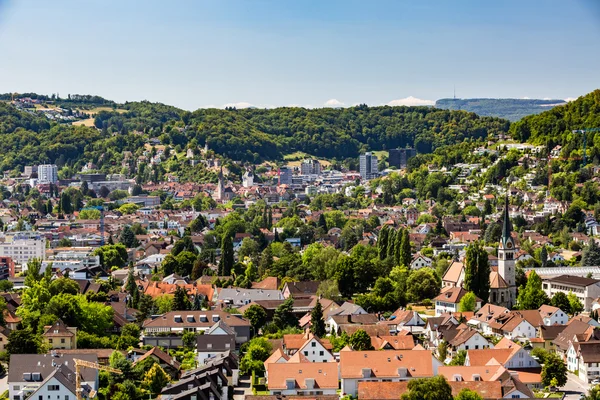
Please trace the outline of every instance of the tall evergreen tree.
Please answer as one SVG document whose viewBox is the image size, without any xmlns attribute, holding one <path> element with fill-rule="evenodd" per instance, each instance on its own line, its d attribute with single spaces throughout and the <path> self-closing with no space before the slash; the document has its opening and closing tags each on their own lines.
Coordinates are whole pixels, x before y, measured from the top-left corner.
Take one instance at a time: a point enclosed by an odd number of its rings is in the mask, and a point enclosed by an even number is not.
<svg viewBox="0 0 600 400">
<path fill-rule="evenodd" d="M 384 260 L 387 256 L 387 250 L 389 234 L 389 230 L 385 224 L 380 231 L 377 243 L 378 245 L 378 250 L 379 258 L 380 260 Z"/>
<path fill-rule="evenodd" d="M 262 219 L 261 224 L 263 228 L 267 228 L 268 222 L 268 218 L 267 205 L 265 205 L 264 209 L 263 207 Z"/>
<path fill-rule="evenodd" d="M 234 259 L 233 244 L 232 240 L 230 236 L 224 236 L 222 240 L 221 249 L 221 258 L 219 268 L 219 274 L 222 276 L 227 276 L 231 275 L 231 271 L 234 264 Z"/>
<path fill-rule="evenodd" d="M 394 229 L 390 229 L 388 234 L 387 245 L 387 257 L 389 257 L 394 260 L 395 260 L 395 239 L 397 234 L 395 230 Z"/>
<path fill-rule="evenodd" d="M 323 311 L 321 303 L 317 300 L 316 304 L 311 313 L 311 331 L 315 336 L 319 337 L 323 337 L 325 334 L 325 322 L 323 318 Z"/>
<path fill-rule="evenodd" d="M 272 213 L 272 208 L 269 207 L 268 211 L 267 228 L 270 229 L 272 228 L 272 220 L 273 222 Z"/>
<path fill-rule="evenodd" d="M 176 290 L 174 294 L 173 301 L 172 309 L 176 311 L 183 311 L 191 309 L 191 303 L 188 297 L 186 289 L 180 286 Z"/>
<path fill-rule="evenodd" d="M 401 265 L 402 240 L 402 236 L 403 232 L 402 228 L 400 228 L 396 231 L 394 239 L 394 261 L 396 265 Z"/>
<path fill-rule="evenodd" d="M 404 266 L 408 268 L 410 266 L 412 259 L 411 249 L 409 236 L 408 229 L 403 229 L 402 234 L 400 248 L 400 260 L 399 264 Z"/>
<path fill-rule="evenodd" d="M 465 265 L 465 275 L 463 285 L 464 289 L 469 292 L 475 292 L 478 279 L 477 280 L 478 257 L 478 252 L 475 244 L 471 244 L 466 248 Z"/>
<path fill-rule="evenodd" d="M 323 229 L 326 233 L 328 231 L 326 219 L 324 213 L 321 213 L 319 217 L 318 223 L 318 227 Z"/>
<path fill-rule="evenodd" d="M 478 288 L 476 294 L 484 303 L 488 301 L 490 288 L 490 281 L 489 279 L 491 270 L 490 269 L 489 258 L 488 254 L 482 246 L 478 246 L 478 262 L 477 260 Z"/>
<path fill-rule="evenodd" d="M 273 256 L 272 252 L 271 245 L 267 245 L 267 247 L 263 251 L 261 255 L 258 270 L 258 280 L 262 279 L 265 275 L 271 268 L 273 264 Z"/>
</svg>

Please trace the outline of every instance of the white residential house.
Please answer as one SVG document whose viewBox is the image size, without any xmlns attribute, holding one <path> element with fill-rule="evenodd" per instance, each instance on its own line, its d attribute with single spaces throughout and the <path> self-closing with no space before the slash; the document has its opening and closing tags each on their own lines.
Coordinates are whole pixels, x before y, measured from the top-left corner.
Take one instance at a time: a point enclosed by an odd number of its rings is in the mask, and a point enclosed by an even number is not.
<svg viewBox="0 0 600 400">
<path fill-rule="evenodd" d="M 411 263 L 411 269 L 419 269 L 425 267 L 431 267 L 433 262 L 430 258 L 423 256 L 419 254 L 415 257 Z"/>
<path fill-rule="evenodd" d="M 557 325 L 566 325 L 569 320 L 568 315 L 559 308 L 547 305 L 542 305 L 539 309 L 540 314 L 542 318 L 544 325 L 548 326 Z"/>
<path fill-rule="evenodd" d="M 447 288 L 443 288 L 442 293 L 432 300 L 435 302 L 435 315 L 439 316 L 445 313 L 454 313 L 459 311 L 459 304 L 461 300 L 468 292 L 461 287 L 451 287 Z M 481 309 L 481 304 L 482 300 L 476 297 L 476 305 L 475 310 Z"/>
<path fill-rule="evenodd" d="M 588 342 L 571 342 L 567 354 L 567 369 L 572 372 L 578 372 L 580 379 L 588 383 L 600 378 L 600 341 L 592 341 Z"/>
<path fill-rule="evenodd" d="M 320 363 L 333 361 L 334 359 L 333 355 L 326 349 L 318 339 L 313 336 L 308 340 L 304 344 L 298 351 L 303 355 L 311 362 L 316 362 Z"/>
<path fill-rule="evenodd" d="M 97 356 L 93 354 L 79 354 L 59 355 L 53 353 L 49 355 L 43 354 L 13 354 L 10 358 L 10 367 L 7 380 L 10 400 L 41 399 L 52 399 L 76 400 L 75 377 L 75 367 L 74 362 L 75 358 L 96 363 L 98 362 Z M 93 390 L 98 391 L 98 371 L 84 367 L 82 374 L 82 387 L 86 396 Z"/>
</svg>

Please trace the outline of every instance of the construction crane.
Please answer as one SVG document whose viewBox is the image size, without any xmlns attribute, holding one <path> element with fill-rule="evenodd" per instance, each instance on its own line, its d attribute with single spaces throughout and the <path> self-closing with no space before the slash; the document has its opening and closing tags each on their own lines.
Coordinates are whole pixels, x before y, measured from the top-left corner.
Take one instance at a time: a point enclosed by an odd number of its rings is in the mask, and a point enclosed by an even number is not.
<svg viewBox="0 0 600 400">
<path fill-rule="evenodd" d="M 104 232 L 105 228 L 104 223 L 104 207 L 102 206 L 89 206 L 81 209 L 84 210 L 98 210 L 100 213 L 100 228 L 101 242 L 101 246 L 104 246 L 105 242 L 104 237 Z"/>
<path fill-rule="evenodd" d="M 590 128 L 586 129 L 581 129 L 573 130 L 572 133 L 578 133 L 582 134 L 583 144 L 583 158 L 582 167 L 585 167 L 587 159 L 586 154 L 587 134 L 589 132 L 600 132 L 600 128 Z"/>
<path fill-rule="evenodd" d="M 97 370 L 101 370 L 118 374 L 122 374 L 122 371 L 108 366 L 104 366 L 96 363 L 84 360 L 78 359 L 73 359 L 76 367 L 76 392 L 77 400 L 83 400 L 81 382 L 81 369 L 85 368 L 89 368 Z M 93 398 L 95 396 L 95 392 L 90 392 L 90 398 Z"/>
</svg>

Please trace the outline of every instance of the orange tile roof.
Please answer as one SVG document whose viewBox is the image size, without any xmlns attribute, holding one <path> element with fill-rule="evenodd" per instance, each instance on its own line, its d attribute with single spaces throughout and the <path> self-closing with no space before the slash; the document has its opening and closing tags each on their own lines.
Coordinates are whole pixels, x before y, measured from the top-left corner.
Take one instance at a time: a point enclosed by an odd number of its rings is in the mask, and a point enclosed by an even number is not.
<svg viewBox="0 0 600 400">
<path fill-rule="evenodd" d="M 402 394 L 408 391 L 408 381 L 392 382 L 380 382 L 364 381 L 358 383 L 358 398 L 362 400 L 396 400 L 400 398 Z M 449 384 L 452 389 L 452 395 L 457 396 L 460 391 L 466 388 L 477 392 L 485 399 L 502 399 L 502 391 L 501 382 L 497 381 L 489 382 L 460 382 L 448 381 Z"/>
<path fill-rule="evenodd" d="M 464 267 L 463 263 L 462 263 L 455 261 L 448 267 L 442 279 L 444 281 L 457 282 Z"/>
<path fill-rule="evenodd" d="M 340 374 L 341 378 L 363 378 L 363 369 L 371 369 L 371 377 L 399 377 L 399 368 L 406 368 L 407 377 L 431 377 L 434 375 L 433 366 L 433 355 L 429 352 L 406 350 L 394 350 L 380 351 L 375 350 L 371 351 L 340 351 Z"/>
<path fill-rule="evenodd" d="M 455 376 L 460 375 L 464 381 L 474 381 L 474 375 L 478 375 L 483 381 L 492 381 L 499 380 L 500 377 L 507 372 L 507 369 L 500 365 L 493 365 L 484 367 L 480 366 L 442 366 L 438 368 L 438 374 L 444 376 L 448 381 L 453 380 Z"/>
<path fill-rule="evenodd" d="M 336 362 L 324 363 L 299 363 L 287 362 L 289 363 L 269 364 L 267 369 L 268 383 L 269 390 L 285 390 L 287 387 L 287 380 L 292 378 L 295 382 L 295 388 L 308 389 L 309 378 L 314 380 L 314 389 L 338 389 L 339 385 L 338 380 L 338 365 Z"/>
</svg>

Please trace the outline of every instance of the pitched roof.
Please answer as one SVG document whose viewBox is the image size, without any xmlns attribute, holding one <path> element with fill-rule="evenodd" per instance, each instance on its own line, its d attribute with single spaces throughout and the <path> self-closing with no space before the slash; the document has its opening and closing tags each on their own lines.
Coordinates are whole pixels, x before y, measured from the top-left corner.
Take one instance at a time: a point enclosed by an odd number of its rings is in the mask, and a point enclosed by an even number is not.
<svg viewBox="0 0 600 400">
<path fill-rule="evenodd" d="M 404 393 L 408 391 L 408 385 L 409 381 L 391 382 L 380 382 L 362 381 L 358 383 L 358 398 L 362 400 L 397 400 Z M 502 399 L 502 384 L 498 381 L 486 382 L 482 381 L 476 382 L 463 382 L 449 381 L 449 384 L 452 389 L 452 395 L 457 396 L 460 391 L 464 389 L 469 389 L 477 392 L 485 399 Z"/>
<path fill-rule="evenodd" d="M 589 278 L 575 276 L 569 275 L 562 275 L 547 279 L 548 281 L 553 282 L 576 286 L 581 286 L 585 287 L 596 284 L 596 283 L 600 282 L 600 280 Z"/>
<path fill-rule="evenodd" d="M 72 331 L 68 330 L 66 326 L 62 320 L 58 319 L 53 325 L 44 326 L 44 331 L 43 336 L 48 337 L 72 337 L 76 335 Z"/>
<path fill-rule="evenodd" d="M 277 290 L 279 288 L 280 284 L 280 279 L 277 277 L 268 277 L 258 282 L 253 282 L 251 287 L 254 289 Z"/>
<path fill-rule="evenodd" d="M 461 287 L 453 287 L 443 292 L 432 300 L 437 301 L 441 301 L 449 303 L 459 303 L 462 298 L 468 293 L 466 290 Z M 482 300 L 476 297 L 476 301 L 481 302 Z"/>
<path fill-rule="evenodd" d="M 484 381 L 492 381 L 499 380 L 501 376 L 507 372 L 507 369 L 500 365 L 493 365 L 484 367 L 478 366 L 440 366 L 438 369 L 438 374 L 443 376 L 450 381 L 455 379 L 455 377 L 460 376 L 462 381 L 475 381 L 475 376 L 479 376 L 480 379 Z"/>
<path fill-rule="evenodd" d="M 83 353 L 72 353 L 68 354 L 54 353 L 58 355 L 56 357 L 51 354 L 12 354 L 10 357 L 10 366 L 8 374 L 8 382 L 23 382 L 23 373 L 40 373 L 43 381 L 58 367 L 62 365 L 68 368 L 74 368 L 74 359 L 79 359 L 96 363 L 99 361 L 95 354 Z M 83 377 L 84 381 L 94 381 L 97 375 L 97 371 L 88 368 L 84 368 L 81 374 Z"/>
<path fill-rule="evenodd" d="M 457 283 L 459 279 L 461 273 L 464 267 L 464 264 L 456 261 L 453 261 L 444 274 L 442 280 Z"/>
<path fill-rule="evenodd" d="M 236 334 L 234 330 L 222 320 L 219 320 L 209 329 L 203 334 L 208 335 L 212 335 L 218 329 L 224 330 L 226 334 L 235 336 Z"/>
<path fill-rule="evenodd" d="M 380 351 L 375 350 L 371 351 L 340 351 L 340 374 L 341 378 L 363 378 L 363 373 L 368 370 L 371 377 L 399 377 L 401 373 L 405 373 L 407 377 L 431 377 L 434 375 L 433 364 L 434 363 L 433 356 L 430 352 L 406 350 L 394 350 Z"/>
<path fill-rule="evenodd" d="M 277 364 L 268 364 L 267 372 L 268 378 L 268 386 L 270 390 L 285 390 L 287 387 L 287 382 L 293 381 L 294 389 L 298 388 L 303 389 L 338 389 L 339 385 L 338 376 L 338 366 L 336 362 L 326 363 L 298 363 L 289 362 Z"/>
<path fill-rule="evenodd" d="M 569 325 L 553 325 L 549 326 L 543 325 L 539 327 L 539 335 L 541 339 L 546 340 L 553 340 Z"/>
<path fill-rule="evenodd" d="M 283 359 L 286 361 L 290 360 L 288 356 L 284 354 L 281 348 L 277 348 L 269 357 L 268 359 L 264 361 L 265 368 L 267 368 L 268 364 L 275 363 L 281 359 Z"/>
<path fill-rule="evenodd" d="M 166 353 L 158 347 L 153 347 L 153 348 L 144 354 L 144 355 L 137 359 L 134 365 L 140 362 L 149 357 L 153 356 L 157 358 L 163 362 L 163 363 L 168 365 L 177 370 L 180 370 L 181 365 L 177 360 Z"/>
<path fill-rule="evenodd" d="M 395 350 L 409 350 L 415 348 L 415 341 L 413 335 L 406 335 L 394 336 L 388 335 L 386 336 L 371 336 L 371 343 L 375 349 L 385 349 L 389 347 Z"/>
<path fill-rule="evenodd" d="M 542 305 L 538 310 L 542 317 L 547 317 L 551 316 L 556 313 L 556 312 L 561 311 L 560 308 L 549 305 Z"/>
<path fill-rule="evenodd" d="M 508 288 L 508 284 L 507 283 L 501 275 L 496 271 L 491 271 L 489 277 L 490 285 L 490 289 L 495 289 Z"/>
<path fill-rule="evenodd" d="M 574 336 L 585 333 L 588 329 L 593 328 L 589 325 L 587 323 L 576 320 L 569 323 L 556 337 L 552 342 L 560 349 L 565 351 L 569 348 L 569 343 L 573 338 Z"/>
<path fill-rule="evenodd" d="M 579 342 L 578 345 L 579 349 L 578 352 L 583 359 L 585 363 L 595 363 L 600 362 L 600 340 L 592 340 L 594 341 L 583 342 Z"/>
</svg>

